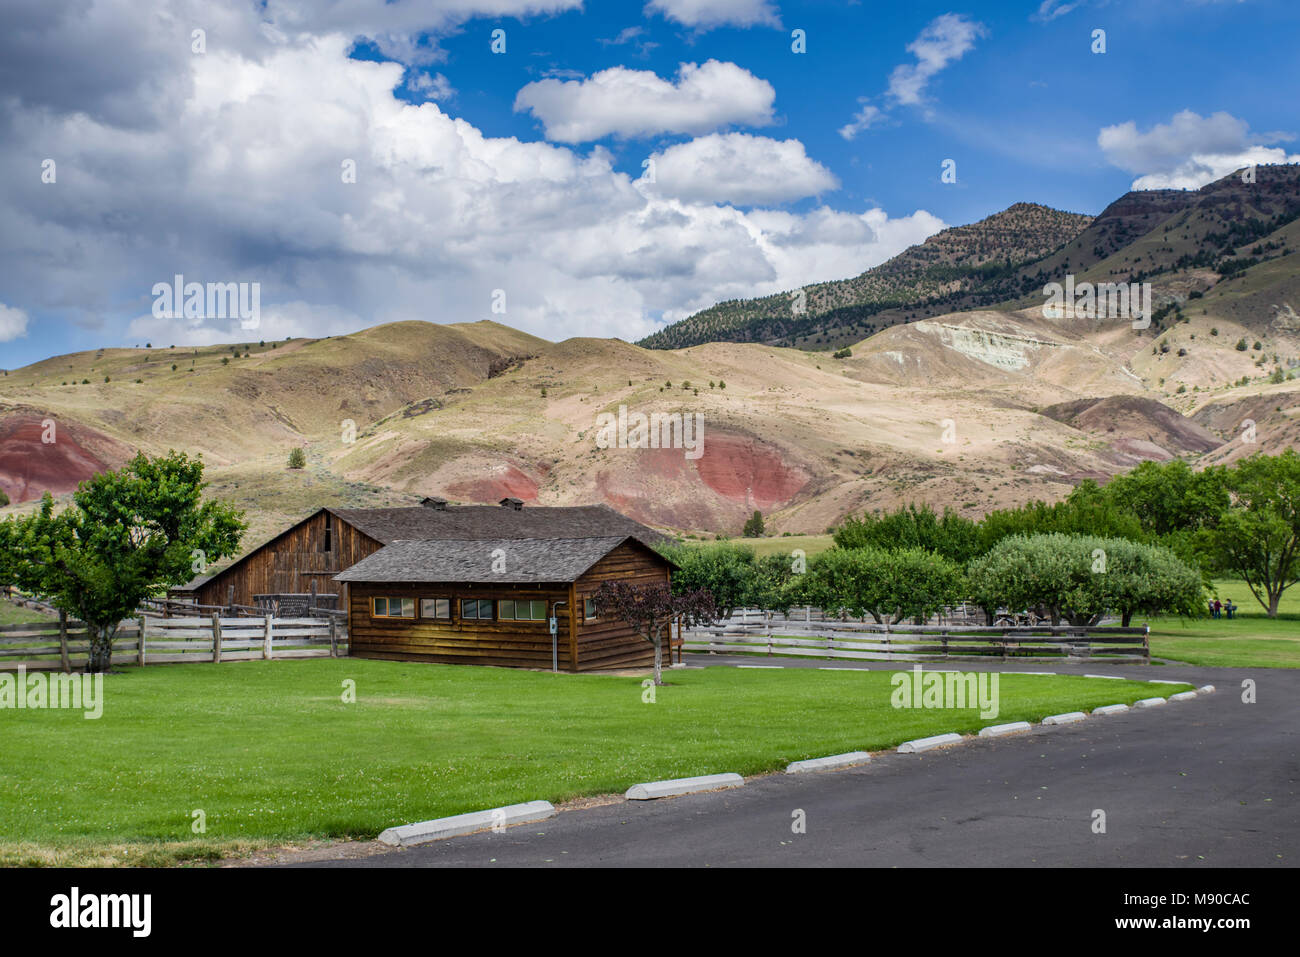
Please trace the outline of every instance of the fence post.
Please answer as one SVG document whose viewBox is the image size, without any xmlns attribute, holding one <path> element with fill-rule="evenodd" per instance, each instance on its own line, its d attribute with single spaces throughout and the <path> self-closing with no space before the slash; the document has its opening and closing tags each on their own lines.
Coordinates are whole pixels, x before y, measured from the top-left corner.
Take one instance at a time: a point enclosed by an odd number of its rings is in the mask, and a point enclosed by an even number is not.
<svg viewBox="0 0 1300 957">
<path fill-rule="evenodd" d="M 337 658 L 337 620 L 334 615 L 329 615 L 330 658 Z"/>
<path fill-rule="evenodd" d="M 273 618 L 269 613 L 265 619 L 265 625 L 263 655 L 264 660 L 269 660 L 273 657 L 272 648 Z"/>
<path fill-rule="evenodd" d="M 211 617 L 213 637 L 213 663 L 220 663 L 222 660 L 222 633 L 220 621 L 220 612 L 214 612 Z"/>
<path fill-rule="evenodd" d="M 1144 623 L 1143 648 L 1143 657 L 1145 662 L 1149 664 L 1150 660 L 1149 639 L 1150 628 L 1149 623 Z"/>
<path fill-rule="evenodd" d="M 138 620 L 139 630 L 137 660 L 137 664 L 141 667 L 145 666 L 146 662 L 146 618 L 142 615 Z"/>
<path fill-rule="evenodd" d="M 59 613 L 59 638 L 62 670 L 66 673 L 71 673 L 71 668 L 68 645 L 67 612 L 61 609 Z"/>
</svg>

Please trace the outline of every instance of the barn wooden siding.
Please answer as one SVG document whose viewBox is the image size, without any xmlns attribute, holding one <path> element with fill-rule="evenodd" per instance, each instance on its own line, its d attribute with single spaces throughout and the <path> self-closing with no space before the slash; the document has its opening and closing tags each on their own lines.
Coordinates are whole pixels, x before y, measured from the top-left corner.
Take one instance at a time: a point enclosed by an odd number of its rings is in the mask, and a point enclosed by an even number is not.
<svg viewBox="0 0 1300 957">
<path fill-rule="evenodd" d="M 333 577 L 381 548 L 381 543 L 327 512 L 320 512 L 292 528 L 202 585 L 192 595 L 197 604 L 224 606 L 229 601 L 230 587 L 234 586 L 234 604 L 254 605 L 253 595 L 262 594 L 307 594 L 315 583 L 317 593 L 336 593 L 340 595 L 339 608 L 346 608 L 347 584 L 332 581 Z M 325 551 L 327 518 L 330 524 L 330 550 Z"/>
<path fill-rule="evenodd" d="M 610 619 L 587 622 L 583 617 L 582 600 L 593 595 L 603 580 L 619 580 L 642 584 L 667 582 L 669 566 L 650 549 L 626 542 L 608 554 L 576 582 L 527 587 L 498 584 L 417 584 L 351 583 L 349 609 L 350 654 L 354 657 L 476 664 L 548 669 L 552 666 L 552 641 L 547 621 L 535 622 L 460 620 L 460 599 L 545 599 L 550 611 L 558 600 L 569 603 L 557 610 L 559 667 L 566 672 L 645 666 L 653 663 L 653 647 L 622 622 Z M 418 616 L 420 599 L 451 599 L 452 620 L 372 618 L 371 599 L 377 597 L 414 598 Z"/>
</svg>

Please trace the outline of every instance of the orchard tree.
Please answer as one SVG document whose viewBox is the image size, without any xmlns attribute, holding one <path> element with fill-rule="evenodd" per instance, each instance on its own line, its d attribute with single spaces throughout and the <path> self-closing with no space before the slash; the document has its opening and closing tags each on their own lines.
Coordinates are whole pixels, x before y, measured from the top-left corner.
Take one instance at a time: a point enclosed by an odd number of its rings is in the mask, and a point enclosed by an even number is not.
<svg viewBox="0 0 1300 957">
<path fill-rule="evenodd" d="M 721 618 L 729 618 L 736 608 L 743 607 L 754 602 L 755 553 L 752 547 L 729 543 L 714 543 L 703 545 L 671 545 L 660 548 L 661 553 L 676 564 L 672 577 L 672 592 L 679 595 L 702 589 L 712 595 Z"/>
<path fill-rule="evenodd" d="M 37 512 L 22 518 L 12 517 L 0 524 L 0 581 L 46 597 L 53 605 L 86 622 L 91 638 L 87 671 L 96 674 L 110 671 L 112 644 L 121 621 L 132 616 L 142 601 L 191 579 L 201 565 L 234 555 L 245 527 L 242 514 L 226 504 L 201 500 L 203 462 L 174 451 L 155 459 L 140 453 L 119 471 L 99 474 L 81 484 L 73 497 L 73 506 L 55 515 L 53 498 L 47 491 Z"/>
<path fill-rule="evenodd" d="M 765 523 L 761 511 L 755 510 L 751 516 L 745 523 L 742 530 L 742 535 L 746 538 L 759 538 L 764 536 L 765 532 Z"/>
<path fill-rule="evenodd" d="M 656 686 L 662 685 L 662 651 L 664 634 L 674 620 L 680 618 L 687 627 L 712 624 L 718 617 L 712 594 L 703 589 L 695 589 L 675 595 L 668 584 L 639 585 L 620 581 L 604 581 L 593 596 L 598 616 L 618 619 L 631 626 L 639 636 L 654 646 L 654 682 Z"/>
<path fill-rule="evenodd" d="M 854 616 L 870 614 L 877 623 L 895 623 L 908 618 L 924 620 L 963 597 L 964 581 L 960 567 L 942 556 L 920 548 L 887 549 L 865 547 L 861 548 L 833 548 L 817 556 L 810 565 L 803 587 L 807 601 L 829 611 L 841 611 Z"/>
<path fill-rule="evenodd" d="M 1166 548 L 1117 538 L 1052 533 L 1048 534 L 1007 537 L 967 568 L 970 597 L 985 610 L 990 623 L 999 606 L 1014 611 L 1026 608 L 1043 608 L 1056 626 L 1063 618 L 1075 625 L 1096 624 L 1107 613 L 1120 613 L 1122 624 L 1127 627 L 1135 613 L 1197 615 L 1201 610 L 1204 584 L 1200 573 Z"/>
</svg>

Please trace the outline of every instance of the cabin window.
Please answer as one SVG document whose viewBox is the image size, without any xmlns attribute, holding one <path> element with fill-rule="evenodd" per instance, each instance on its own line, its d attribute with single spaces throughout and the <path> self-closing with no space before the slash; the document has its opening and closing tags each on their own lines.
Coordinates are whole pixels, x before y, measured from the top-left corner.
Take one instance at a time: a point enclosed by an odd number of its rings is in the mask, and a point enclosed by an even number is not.
<svg viewBox="0 0 1300 957">
<path fill-rule="evenodd" d="M 504 620 L 531 621 L 543 621 L 547 619 L 547 602 L 543 600 L 506 600 L 499 601 L 499 619 Z"/>
<path fill-rule="evenodd" d="M 415 618 L 415 600 L 411 598 L 377 597 L 372 599 L 372 617 L 379 618 Z"/>
<path fill-rule="evenodd" d="M 327 553 L 332 551 L 332 513 L 326 512 L 324 519 L 324 531 L 322 547 L 322 551 Z"/>
<path fill-rule="evenodd" d="M 463 599 L 461 603 L 461 619 L 493 620 L 493 600 Z"/>
<path fill-rule="evenodd" d="M 583 604 L 583 616 L 585 621 L 592 621 L 597 620 L 598 616 L 596 610 L 594 599 L 586 598 Z"/>
<path fill-rule="evenodd" d="M 428 619 L 450 619 L 450 599 L 420 599 L 420 617 Z"/>
</svg>

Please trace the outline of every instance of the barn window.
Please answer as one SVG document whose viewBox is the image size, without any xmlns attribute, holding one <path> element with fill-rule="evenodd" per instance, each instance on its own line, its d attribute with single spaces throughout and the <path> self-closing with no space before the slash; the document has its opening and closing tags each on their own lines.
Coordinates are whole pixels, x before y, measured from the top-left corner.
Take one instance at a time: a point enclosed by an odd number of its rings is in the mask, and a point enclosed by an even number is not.
<svg viewBox="0 0 1300 957">
<path fill-rule="evenodd" d="M 378 597 L 372 599 L 372 617 L 379 618 L 415 618 L 415 602 L 413 598 Z"/>
<path fill-rule="evenodd" d="M 547 617 L 547 602 L 543 600 L 501 600 L 499 604 L 499 619 L 504 620 L 531 621 L 544 621 Z"/>
<path fill-rule="evenodd" d="M 583 616 L 585 621 L 592 621 L 598 618 L 593 598 L 584 599 Z"/>
<path fill-rule="evenodd" d="M 324 520 L 324 531 L 322 551 L 327 552 L 332 551 L 332 513 L 326 512 Z"/>
<path fill-rule="evenodd" d="M 493 620 L 493 600 L 463 599 L 461 603 L 461 619 Z"/>
<path fill-rule="evenodd" d="M 450 599 L 420 599 L 420 617 L 428 619 L 450 619 Z"/>
</svg>

